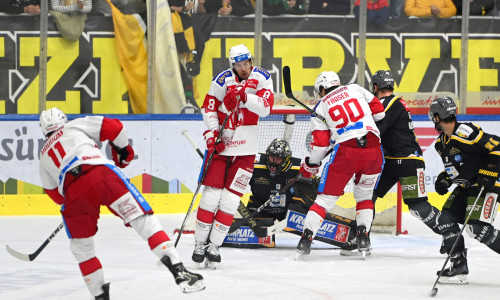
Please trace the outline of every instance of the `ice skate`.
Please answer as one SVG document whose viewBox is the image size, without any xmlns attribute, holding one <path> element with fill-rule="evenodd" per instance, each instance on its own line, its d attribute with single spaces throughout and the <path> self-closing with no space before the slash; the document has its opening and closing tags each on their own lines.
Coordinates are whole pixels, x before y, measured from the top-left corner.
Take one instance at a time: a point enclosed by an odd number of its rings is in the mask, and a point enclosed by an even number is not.
<svg viewBox="0 0 500 300">
<path fill-rule="evenodd" d="M 201 242 L 196 242 L 195 247 L 195 248 L 192 255 L 192 259 L 197 265 L 197 267 L 198 269 L 203 268 L 202 263 L 204 262 L 207 250 L 208 244 Z"/>
<path fill-rule="evenodd" d="M 343 256 L 362 256 L 363 252 L 357 251 L 358 249 L 356 234 L 352 230 L 353 234 L 349 239 L 341 248 L 340 255 Z M 370 243 L 368 250 L 365 251 L 365 255 L 370 255 L 371 253 L 371 245 Z M 368 233 L 368 239 L 370 234 L 371 233 Z"/>
<path fill-rule="evenodd" d="M 219 246 L 213 245 L 215 244 L 209 243 L 206 251 L 206 255 L 205 268 L 207 268 L 215 270 L 220 262 L 221 262 L 221 258 L 219 250 Z"/>
<path fill-rule="evenodd" d="M 450 264 L 449 268 L 443 270 L 443 272 L 438 282 L 444 284 L 468 284 L 467 274 L 469 273 L 468 269 L 466 255 L 467 257 L 467 249 L 464 249 L 463 251 L 457 254 L 450 258 Z M 436 274 L 439 275 L 440 271 Z"/>
<path fill-rule="evenodd" d="M 102 294 L 95 297 L 95 300 L 109 300 L 110 298 L 109 292 L 110 284 L 111 283 L 107 283 L 103 285 L 102 288 L 104 292 Z"/>
<path fill-rule="evenodd" d="M 203 278 L 201 275 L 190 272 L 184 267 L 182 263 L 178 263 L 173 266 L 170 259 L 168 256 L 164 256 L 161 260 L 163 264 L 167 267 L 174 277 L 176 283 L 181 289 L 182 293 L 192 293 L 200 291 L 205 289 L 205 284 L 204 286 Z"/>
<path fill-rule="evenodd" d="M 296 260 L 300 260 L 301 257 L 310 253 L 311 246 L 313 238 L 313 233 L 310 229 L 305 229 L 299 242 L 297 246 L 297 251 Z"/>
<path fill-rule="evenodd" d="M 370 250 L 370 246 L 371 246 L 370 242 L 369 235 L 366 231 L 366 227 L 363 225 L 359 226 L 357 226 L 356 231 L 356 242 L 358 250 L 361 254 L 362 258 L 364 259 Z"/>
</svg>

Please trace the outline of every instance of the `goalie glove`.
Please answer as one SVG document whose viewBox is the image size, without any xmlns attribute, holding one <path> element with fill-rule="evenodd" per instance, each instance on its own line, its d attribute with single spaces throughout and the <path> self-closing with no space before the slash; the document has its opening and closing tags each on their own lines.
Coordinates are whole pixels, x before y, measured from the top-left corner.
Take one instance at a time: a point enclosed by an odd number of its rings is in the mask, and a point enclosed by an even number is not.
<svg viewBox="0 0 500 300">
<path fill-rule="evenodd" d="M 120 148 L 115 145 L 111 142 L 109 142 L 110 146 L 111 146 L 111 150 L 113 161 L 114 161 L 116 166 L 123 168 L 127 167 L 133 159 L 135 154 L 133 148 L 129 145 L 125 146 L 127 147 Z"/>
<path fill-rule="evenodd" d="M 225 145 L 221 140 L 217 141 L 217 139 L 219 136 L 219 132 L 218 130 L 212 131 L 208 130 L 204 132 L 204 138 L 206 142 L 208 153 L 209 156 L 213 152 L 215 153 L 213 154 L 218 154 L 224 151 L 225 149 Z"/>
<path fill-rule="evenodd" d="M 318 172 L 321 165 L 321 161 L 320 164 L 315 164 L 309 163 L 309 157 L 305 157 L 301 164 L 299 173 L 303 175 L 301 176 L 305 178 L 310 178 L 316 175 Z"/>
<path fill-rule="evenodd" d="M 452 182 L 448 175 L 446 171 L 442 171 L 438 176 L 435 182 L 435 191 L 440 195 L 445 195 L 447 192 L 448 194 L 448 189 L 452 184 Z"/>
<path fill-rule="evenodd" d="M 479 169 L 477 177 L 477 184 L 480 186 L 484 186 L 486 190 L 491 190 L 495 185 L 495 183 L 498 179 L 498 172 L 495 167 L 487 167 L 485 168 Z"/>
</svg>

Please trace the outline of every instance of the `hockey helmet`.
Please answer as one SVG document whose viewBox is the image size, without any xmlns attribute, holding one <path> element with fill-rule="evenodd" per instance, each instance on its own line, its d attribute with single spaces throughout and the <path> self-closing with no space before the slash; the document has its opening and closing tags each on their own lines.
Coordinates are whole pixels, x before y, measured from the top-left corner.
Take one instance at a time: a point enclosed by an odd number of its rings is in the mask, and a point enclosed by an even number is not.
<svg viewBox="0 0 500 300">
<path fill-rule="evenodd" d="M 340 86 L 340 81 L 339 77 L 336 72 L 330 71 L 326 71 L 321 73 L 320 73 L 316 79 L 314 86 L 314 94 L 316 99 L 321 99 L 320 93 L 321 91 L 321 87 L 326 90 L 327 89 L 332 88 L 330 87 Z"/>
<path fill-rule="evenodd" d="M 377 86 L 379 90 L 382 89 L 388 89 L 392 91 L 394 90 L 394 79 L 391 72 L 388 70 L 380 70 L 373 74 L 370 85 L 373 93 L 375 93 L 375 86 Z"/>
<path fill-rule="evenodd" d="M 281 173 L 282 172 L 286 172 L 291 166 L 291 158 L 292 152 L 290 147 L 288 143 L 284 139 L 276 138 L 271 142 L 266 151 L 267 157 L 266 165 L 268 170 L 270 171 L 270 175 L 273 177 Z"/>
<path fill-rule="evenodd" d="M 229 51 L 229 59 L 230 67 L 232 68 L 235 63 L 247 60 L 252 60 L 252 56 L 249 50 L 245 45 L 241 44 L 231 47 Z"/>
<path fill-rule="evenodd" d="M 449 97 L 441 97 L 443 98 L 438 98 L 434 99 L 431 103 L 430 108 L 428 113 L 429 119 L 435 123 L 439 123 L 435 121 L 435 115 L 438 115 L 440 120 L 446 119 L 450 117 L 455 116 L 457 113 L 457 107 L 454 101 Z"/>
<path fill-rule="evenodd" d="M 55 107 L 48 110 L 42 111 L 39 122 L 41 128 L 44 136 L 48 136 L 51 133 L 57 130 L 66 124 L 68 121 L 67 117 L 63 111 Z"/>
</svg>

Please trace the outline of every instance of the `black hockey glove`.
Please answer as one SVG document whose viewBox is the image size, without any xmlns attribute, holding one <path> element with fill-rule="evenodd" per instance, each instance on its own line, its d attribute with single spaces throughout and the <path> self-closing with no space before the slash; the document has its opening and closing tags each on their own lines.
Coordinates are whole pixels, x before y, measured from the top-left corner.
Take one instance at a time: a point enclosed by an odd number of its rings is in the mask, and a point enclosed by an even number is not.
<svg viewBox="0 0 500 300">
<path fill-rule="evenodd" d="M 484 186 L 487 191 L 492 189 L 495 185 L 495 183 L 498 179 L 498 170 L 494 167 L 485 167 L 487 168 L 479 169 L 477 179 L 477 184 L 480 186 Z"/>
<path fill-rule="evenodd" d="M 440 195 L 445 195 L 447 192 L 448 194 L 448 189 L 452 184 L 452 182 L 445 170 L 438 175 L 438 176 L 435 182 L 435 191 Z"/>
</svg>

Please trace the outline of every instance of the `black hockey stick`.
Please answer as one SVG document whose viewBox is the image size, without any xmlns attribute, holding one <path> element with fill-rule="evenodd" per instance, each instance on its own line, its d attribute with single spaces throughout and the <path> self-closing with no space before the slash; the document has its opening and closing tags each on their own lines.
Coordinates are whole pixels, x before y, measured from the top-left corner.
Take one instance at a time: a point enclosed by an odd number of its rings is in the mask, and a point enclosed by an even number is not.
<svg viewBox="0 0 500 300">
<path fill-rule="evenodd" d="M 290 180 L 286 185 L 273 195 L 253 212 L 251 214 L 246 206 L 245 206 L 240 201 L 240 206 L 238 207 L 238 211 L 242 217 L 242 219 L 235 220 L 235 221 L 231 226 L 229 230 L 229 234 L 235 231 L 240 227 L 246 222 L 250 225 L 251 228 L 258 237 L 263 237 L 267 236 L 266 232 L 262 232 L 263 229 L 253 217 L 258 214 L 274 200 L 274 198 L 282 194 L 293 186 L 296 182 L 302 178 L 302 174 L 299 174 L 298 176 Z"/>
<path fill-rule="evenodd" d="M 459 235 L 457 237 L 454 243 L 450 252 L 447 257 L 439 274 L 434 284 L 430 294 L 431 298 L 436 296 L 438 292 L 438 288 L 436 286 L 439 280 L 442 275 L 446 265 L 448 262 L 455 249 L 459 239 L 463 232 L 471 216 L 472 212 L 473 212 L 480 197 L 484 189 L 484 185 L 480 190 L 478 195 L 464 223 Z"/>
<path fill-rule="evenodd" d="M 42 251 L 50 242 L 64 226 L 64 223 L 61 223 L 52 233 L 42 244 L 36 251 L 31 254 L 25 254 L 13 249 L 7 245 L 6 244 L 6 248 L 7 252 L 16 258 L 26 261 L 33 261 Z"/>
<path fill-rule="evenodd" d="M 198 147 L 194 141 L 192 139 L 187 130 L 184 130 L 180 133 L 186 137 L 196 151 L 202 159 L 204 158 L 204 154 L 203 153 Z"/>
<path fill-rule="evenodd" d="M 323 122 L 327 123 L 326 122 L 325 118 L 317 113 L 306 105 L 294 97 L 291 86 L 291 79 L 290 70 L 289 66 L 284 66 L 282 71 L 283 75 L 283 79 L 285 90 L 285 92 L 286 96 L 294 101 L 305 109 Z"/>
<path fill-rule="evenodd" d="M 214 151 L 209 154 L 208 160 L 204 168 L 203 169 L 202 174 L 200 180 L 198 184 L 192 200 L 185 217 L 182 224 L 178 235 L 174 244 L 174 247 L 176 247 L 179 241 L 190 214 L 191 211 L 195 201 L 205 177 L 206 177 L 207 171 L 210 164 L 215 153 L 215 151 Z M 215 143 L 216 144 L 221 140 L 224 130 L 226 124 L 232 112 L 228 112 L 225 118 L 221 127 L 219 135 L 216 140 Z"/>
</svg>

